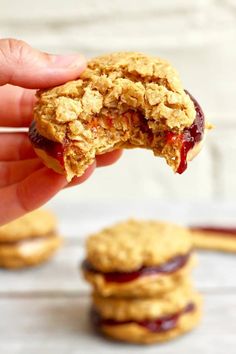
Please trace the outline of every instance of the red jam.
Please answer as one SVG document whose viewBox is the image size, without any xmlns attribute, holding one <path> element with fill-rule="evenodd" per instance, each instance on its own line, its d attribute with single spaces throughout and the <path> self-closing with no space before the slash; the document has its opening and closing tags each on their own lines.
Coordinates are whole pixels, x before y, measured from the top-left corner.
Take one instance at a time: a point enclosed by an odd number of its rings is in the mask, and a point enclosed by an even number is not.
<svg viewBox="0 0 236 354">
<path fill-rule="evenodd" d="M 195 226 L 191 227 L 191 230 L 196 231 L 200 231 L 204 232 L 209 233 L 209 236 L 216 233 L 219 234 L 223 234 L 227 237 L 236 237 L 236 228 L 219 227 L 211 226 Z"/>
<path fill-rule="evenodd" d="M 168 315 L 160 317 L 154 320 L 146 320 L 138 321 L 132 320 L 122 321 L 118 321 L 111 319 L 103 319 L 100 315 L 96 310 L 97 309 L 92 308 L 91 313 L 91 318 L 93 325 L 97 328 L 104 325 L 105 326 L 113 326 L 127 324 L 134 323 L 147 329 L 151 332 L 160 333 L 168 331 L 175 328 L 181 315 L 191 312 L 195 311 L 195 304 L 193 303 L 189 303 L 184 309 L 172 315 Z"/>
<path fill-rule="evenodd" d="M 167 262 L 161 265 L 156 266 L 144 267 L 134 271 L 130 272 L 110 272 L 104 273 L 97 271 L 86 259 L 82 264 L 82 268 L 86 271 L 95 273 L 102 274 L 107 282 L 122 283 L 132 281 L 142 276 L 147 276 L 159 274 L 170 274 L 178 270 L 187 264 L 191 253 L 189 253 L 185 255 L 180 255 L 175 257 L 171 259 Z"/>
<path fill-rule="evenodd" d="M 63 157 L 65 149 L 66 144 L 62 144 L 54 141 L 52 141 L 39 134 L 36 128 L 35 122 L 33 121 L 29 129 L 29 138 L 34 147 L 40 149 L 44 150 L 48 155 L 58 160 L 63 167 L 64 165 L 64 161 Z"/>
<path fill-rule="evenodd" d="M 205 123 L 204 114 L 200 106 L 196 100 L 186 90 L 186 92 L 190 97 L 194 104 L 195 109 L 196 113 L 196 117 L 193 123 L 189 128 L 185 128 L 182 134 L 176 134 L 173 132 L 166 132 L 166 144 L 176 144 L 179 140 L 181 144 L 180 157 L 180 163 L 177 170 L 177 173 L 182 174 L 186 170 L 187 166 L 187 156 L 189 151 L 198 143 L 203 139 Z"/>
<path fill-rule="evenodd" d="M 182 135 L 182 145 L 180 153 L 180 162 L 179 166 L 177 170 L 177 173 L 181 174 L 186 170 L 187 166 L 187 155 L 190 150 L 198 143 L 203 139 L 205 122 L 204 115 L 204 114 L 200 106 L 193 96 L 186 91 L 186 92 L 190 97 L 194 104 L 194 105 L 196 112 L 196 117 L 193 123 L 189 128 L 185 128 Z"/>
<path fill-rule="evenodd" d="M 107 124 L 110 128 L 113 128 L 114 122 L 113 123 L 113 118 L 110 116 L 108 116 L 106 120 Z"/>
</svg>

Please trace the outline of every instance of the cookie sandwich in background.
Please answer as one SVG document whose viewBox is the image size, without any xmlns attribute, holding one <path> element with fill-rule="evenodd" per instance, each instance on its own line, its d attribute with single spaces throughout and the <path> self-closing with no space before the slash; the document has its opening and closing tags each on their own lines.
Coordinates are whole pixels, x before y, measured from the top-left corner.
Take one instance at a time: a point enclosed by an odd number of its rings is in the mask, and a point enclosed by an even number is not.
<svg viewBox="0 0 236 354">
<path fill-rule="evenodd" d="M 190 274 L 190 272 L 195 262 L 195 256 L 192 251 L 192 241 L 189 230 L 179 225 L 155 221 L 128 220 L 106 228 L 88 238 L 86 245 L 86 259 L 82 265 L 82 270 L 85 278 L 98 292 L 104 296 L 126 296 L 130 297 L 141 296 L 153 296 L 167 291 L 173 288 Z"/>
<path fill-rule="evenodd" d="M 43 209 L 38 209 L 5 225 L 0 227 L 0 267 L 7 268 L 22 268 L 37 265 L 46 261 L 52 257 L 56 250 L 60 247 L 62 240 L 57 231 L 57 221 L 54 214 Z"/>
</svg>

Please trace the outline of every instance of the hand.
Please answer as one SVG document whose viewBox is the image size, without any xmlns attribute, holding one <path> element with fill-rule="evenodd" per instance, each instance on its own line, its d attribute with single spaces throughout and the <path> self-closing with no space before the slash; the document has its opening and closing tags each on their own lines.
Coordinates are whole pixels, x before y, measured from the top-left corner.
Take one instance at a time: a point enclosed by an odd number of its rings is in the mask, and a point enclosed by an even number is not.
<svg viewBox="0 0 236 354">
<path fill-rule="evenodd" d="M 85 59 L 81 55 L 59 56 L 46 54 L 33 49 L 24 42 L 11 39 L 2 39 L 0 42 L 0 127 L 28 127 L 32 119 L 32 112 L 35 99 L 35 89 L 44 88 L 61 84 L 70 80 L 76 79 L 86 67 Z M 40 160 L 36 156 L 28 139 L 27 133 L 6 133 L 0 132 L 0 225 L 8 222 L 23 215 L 28 212 L 39 207 L 45 203 L 63 188 L 68 186 L 67 182 L 64 176 L 58 174 L 44 166 Z M 115 151 L 110 153 L 97 157 L 96 162 L 90 166 L 82 177 L 74 179 L 69 185 L 79 184 L 85 181 L 92 173 L 96 167 L 108 165 L 116 161 L 120 157 L 121 151 Z"/>
</svg>

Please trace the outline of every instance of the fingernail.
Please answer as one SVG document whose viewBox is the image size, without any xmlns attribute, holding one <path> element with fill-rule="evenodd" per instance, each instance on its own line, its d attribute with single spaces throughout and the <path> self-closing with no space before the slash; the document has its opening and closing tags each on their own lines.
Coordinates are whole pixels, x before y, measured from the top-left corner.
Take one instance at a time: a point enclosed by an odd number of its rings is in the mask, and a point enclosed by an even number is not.
<svg viewBox="0 0 236 354">
<path fill-rule="evenodd" d="M 86 65 L 86 61 L 84 57 L 81 55 L 51 55 L 50 58 L 52 62 L 53 66 L 71 68 L 75 68 L 79 67 L 84 66 Z"/>
</svg>

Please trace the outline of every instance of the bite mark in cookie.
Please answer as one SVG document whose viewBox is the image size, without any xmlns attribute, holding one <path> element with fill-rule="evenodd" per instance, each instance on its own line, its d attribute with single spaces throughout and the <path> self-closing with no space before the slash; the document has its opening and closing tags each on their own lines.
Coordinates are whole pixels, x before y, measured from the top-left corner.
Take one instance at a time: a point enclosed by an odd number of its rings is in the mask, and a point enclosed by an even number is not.
<svg viewBox="0 0 236 354">
<path fill-rule="evenodd" d="M 30 129 L 30 138 L 38 155 L 44 160 L 45 164 L 57 171 L 66 175 L 68 180 L 76 176 L 80 176 L 93 161 L 97 155 L 121 148 L 142 148 L 151 149 L 156 156 L 164 157 L 169 165 L 178 173 L 182 173 L 186 169 L 190 154 L 196 147 L 203 138 L 205 125 L 203 112 L 197 102 L 183 89 L 177 73 L 167 61 L 137 53 L 116 53 L 102 57 L 96 58 L 88 63 L 88 67 L 82 75 L 80 79 L 55 88 L 38 92 L 38 102 L 35 108 L 35 122 Z"/>
</svg>

